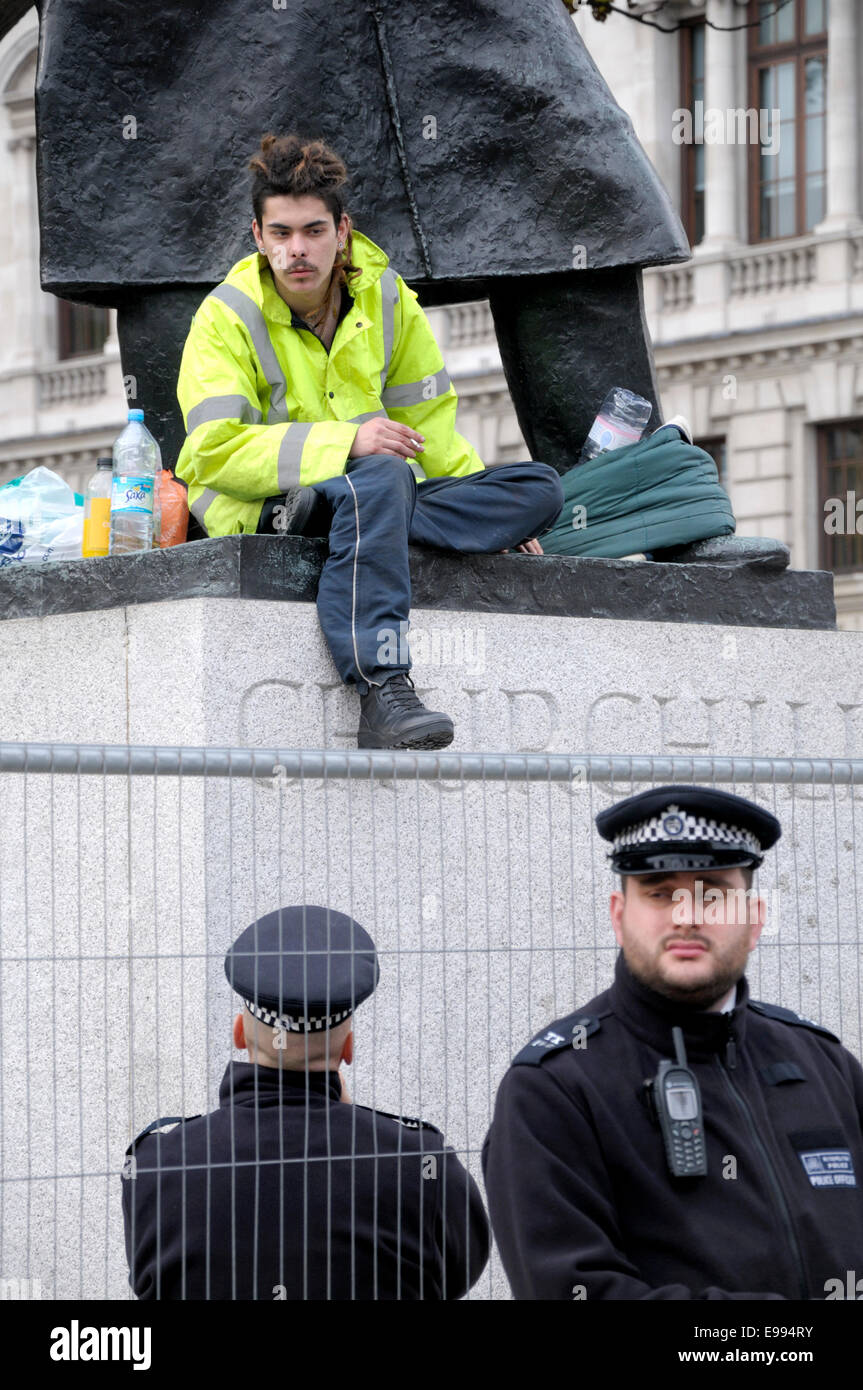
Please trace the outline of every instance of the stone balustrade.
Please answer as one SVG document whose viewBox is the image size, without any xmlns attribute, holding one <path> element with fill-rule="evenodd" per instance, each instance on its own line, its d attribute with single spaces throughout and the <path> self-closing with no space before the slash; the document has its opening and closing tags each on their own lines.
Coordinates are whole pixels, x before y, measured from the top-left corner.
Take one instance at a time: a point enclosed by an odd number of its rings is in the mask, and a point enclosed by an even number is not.
<svg viewBox="0 0 863 1390">
<path fill-rule="evenodd" d="M 67 403 L 77 404 L 92 401 L 105 395 L 108 389 L 107 360 L 103 354 L 97 356 L 60 361 L 47 370 L 40 371 L 38 375 L 38 407 L 44 408 Z"/>
</svg>

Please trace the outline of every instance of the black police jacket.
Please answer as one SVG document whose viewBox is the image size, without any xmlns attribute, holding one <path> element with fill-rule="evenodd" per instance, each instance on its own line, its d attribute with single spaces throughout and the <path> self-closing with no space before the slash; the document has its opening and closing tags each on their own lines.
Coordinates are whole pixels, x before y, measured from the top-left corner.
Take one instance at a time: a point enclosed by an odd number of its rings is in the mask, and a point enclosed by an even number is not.
<svg viewBox="0 0 863 1390">
<path fill-rule="evenodd" d="M 533 1040 L 516 1056 L 500 1087 L 482 1158 L 492 1227 L 514 1295 L 522 1299 L 824 1299 L 826 1282 L 863 1267 L 863 1069 L 830 1032 L 786 1009 L 750 1001 L 745 979 L 738 984 L 737 1005 L 729 1015 L 684 1009 L 639 984 L 619 957 L 613 987 Z M 704 1177 L 673 1178 L 667 1165 L 661 1131 L 648 1103 L 643 1082 L 656 1076 L 660 1061 L 674 1058 L 671 1028 L 683 1028 L 688 1059 L 701 1091 L 709 1172 Z"/>
<path fill-rule="evenodd" d="M 457 1299 L 477 1280 L 489 1258 L 488 1224 L 479 1190 L 435 1126 L 341 1101 L 338 1073 L 297 1073 L 245 1063 L 230 1063 L 221 1084 L 217 1111 L 183 1120 L 167 1133 L 152 1126 L 129 1145 L 123 1179 L 123 1210 L 131 1286 L 140 1299 L 287 1300 Z"/>
</svg>

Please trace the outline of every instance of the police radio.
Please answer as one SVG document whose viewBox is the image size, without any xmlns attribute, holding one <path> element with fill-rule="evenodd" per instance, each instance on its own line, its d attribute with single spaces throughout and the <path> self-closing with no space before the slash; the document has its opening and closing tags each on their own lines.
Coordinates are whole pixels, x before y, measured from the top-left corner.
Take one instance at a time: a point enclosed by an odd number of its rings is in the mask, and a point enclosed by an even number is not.
<svg viewBox="0 0 863 1390">
<path fill-rule="evenodd" d="M 662 1132 L 667 1162 L 672 1176 L 680 1178 L 701 1177 L 707 1174 L 707 1159 L 699 1085 L 695 1076 L 688 1066 L 682 1030 L 675 1026 L 672 1030 L 676 1061 L 662 1060 L 657 1075 L 648 1085 L 653 1108 Z"/>
</svg>

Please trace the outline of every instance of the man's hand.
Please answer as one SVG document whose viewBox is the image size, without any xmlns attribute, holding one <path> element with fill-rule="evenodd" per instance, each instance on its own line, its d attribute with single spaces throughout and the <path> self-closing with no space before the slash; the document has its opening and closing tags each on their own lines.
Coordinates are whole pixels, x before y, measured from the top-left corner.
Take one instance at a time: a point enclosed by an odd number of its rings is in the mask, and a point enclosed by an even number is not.
<svg viewBox="0 0 863 1390">
<path fill-rule="evenodd" d="M 377 454 L 394 454 L 409 460 L 423 449 L 424 437 L 410 427 L 384 417 L 377 417 L 360 424 L 349 452 L 349 457 L 358 457 Z"/>
<path fill-rule="evenodd" d="M 519 552 L 540 555 L 544 554 L 543 550 L 537 539 L 533 538 L 518 545 L 514 548 Z M 508 549 L 504 549 L 499 553 L 509 553 Z"/>
</svg>

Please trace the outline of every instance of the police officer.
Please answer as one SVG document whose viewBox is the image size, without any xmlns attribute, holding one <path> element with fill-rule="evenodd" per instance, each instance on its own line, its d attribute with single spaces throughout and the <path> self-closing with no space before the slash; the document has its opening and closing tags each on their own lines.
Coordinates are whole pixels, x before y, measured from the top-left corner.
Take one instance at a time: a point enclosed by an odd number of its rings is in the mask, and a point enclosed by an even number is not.
<svg viewBox="0 0 863 1390">
<path fill-rule="evenodd" d="M 318 906 L 291 906 L 269 913 L 245 929 L 227 953 L 224 971 L 244 1003 L 232 1029 L 235 1046 L 249 1053 L 249 1062 L 230 1062 L 221 1083 L 218 1109 L 207 1115 L 155 1121 L 129 1145 L 123 1181 L 123 1205 L 130 1284 L 140 1299 L 436 1300 L 460 1298 L 479 1277 L 489 1258 L 488 1224 L 478 1189 L 435 1126 L 351 1103 L 338 1068 L 353 1059 L 353 1012 L 375 989 L 380 971 L 374 943 L 361 925 L 340 912 Z"/>
<path fill-rule="evenodd" d="M 612 987 L 536 1036 L 515 1058 L 501 1085 L 482 1157 L 492 1226 L 514 1295 L 524 1299 L 630 1300 L 823 1299 L 860 1261 L 863 1238 L 863 1069 L 828 1029 L 790 1010 L 751 1000 L 743 969 L 765 922 L 765 903 L 750 891 L 753 870 L 782 833 L 777 818 L 743 797 L 693 786 L 664 786 L 625 799 L 595 819 L 623 885 L 611 897 L 611 919 L 620 949 Z"/>
</svg>

